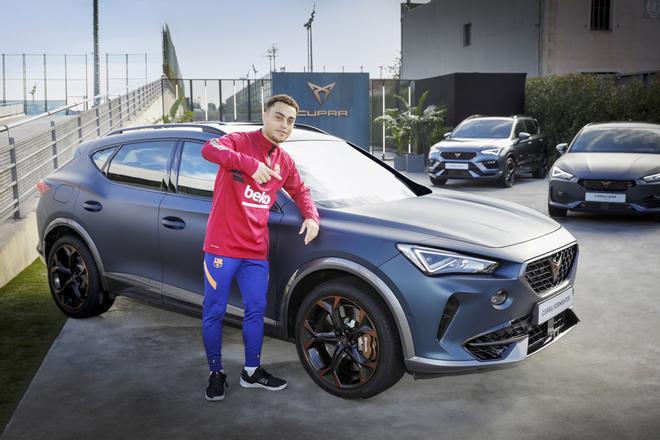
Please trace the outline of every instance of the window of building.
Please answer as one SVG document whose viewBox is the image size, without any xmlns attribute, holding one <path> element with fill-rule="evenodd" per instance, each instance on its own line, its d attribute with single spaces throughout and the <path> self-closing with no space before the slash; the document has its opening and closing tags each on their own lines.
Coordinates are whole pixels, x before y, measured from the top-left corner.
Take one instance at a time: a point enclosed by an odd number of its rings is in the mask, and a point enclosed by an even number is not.
<svg viewBox="0 0 660 440">
<path fill-rule="evenodd" d="M 601 30 L 607 31 L 611 30 L 611 0 L 591 0 L 591 30 Z"/>
<path fill-rule="evenodd" d="M 159 189 L 164 178 L 165 172 L 171 149 L 174 144 L 174 141 L 150 141 L 123 145 L 113 158 L 108 168 L 107 177 L 116 182 L 144 188 Z"/>
<path fill-rule="evenodd" d="M 471 23 L 468 23 L 463 25 L 463 45 L 466 46 L 470 46 L 471 44 Z"/>
</svg>

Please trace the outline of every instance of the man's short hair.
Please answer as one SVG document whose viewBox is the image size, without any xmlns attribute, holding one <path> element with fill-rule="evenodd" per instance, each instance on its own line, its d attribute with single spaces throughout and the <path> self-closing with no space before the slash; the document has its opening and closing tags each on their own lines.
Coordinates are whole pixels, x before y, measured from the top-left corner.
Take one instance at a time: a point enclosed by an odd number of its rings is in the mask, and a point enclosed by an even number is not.
<svg viewBox="0 0 660 440">
<path fill-rule="evenodd" d="M 291 96 L 284 94 L 277 94 L 269 98 L 265 106 L 265 110 L 268 111 L 275 103 L 280 102 L 295 108 L 297 113 L 299 112 L 299 108 L 298 104 Z"/>
</svg>

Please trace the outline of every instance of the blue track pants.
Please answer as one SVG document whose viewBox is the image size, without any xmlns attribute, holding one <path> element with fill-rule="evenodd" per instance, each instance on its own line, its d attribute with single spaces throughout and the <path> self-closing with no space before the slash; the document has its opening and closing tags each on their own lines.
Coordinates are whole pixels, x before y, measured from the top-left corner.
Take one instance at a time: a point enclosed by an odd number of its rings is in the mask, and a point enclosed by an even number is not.
<svg viewBox="0 0 660 440">
<path fill-rule="evenodd" d="M 260 363 L 260 356 L 263 339 L 264 323 L 263 319 L 266 306 L 266 296 L 268 283 L 269 265 L 267 260 L 258 260 L 234 258 L 205 253 L 204 258 L 204 271 L 205 293 L 203 302 L 202 331 L 203 340 L 210 371 L 218 371 L 222 369 L 221 353 L 222 343 L 222 323 L 225 313 L 232 283 L 235 276 L 241 292 L 244 311 L 243 328 L 243 337 L 245 352 L 245 367 L 258 367 Z"/>
</svg>

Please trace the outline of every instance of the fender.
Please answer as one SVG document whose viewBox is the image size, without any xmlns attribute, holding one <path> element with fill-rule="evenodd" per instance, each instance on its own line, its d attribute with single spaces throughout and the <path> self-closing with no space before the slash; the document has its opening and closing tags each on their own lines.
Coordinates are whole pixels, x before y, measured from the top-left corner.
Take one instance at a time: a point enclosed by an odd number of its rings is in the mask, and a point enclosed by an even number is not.
<svg viewBox="0 0 660 440">
<path fill-rule="evenodd" d="M 91 252 L 100 275 L 101 284 L 104 290 L 108 290 L 108 286 L 104 276 L 103 276 L 105 272 L 101 258 L 97 248 L 93 240 L 84 228 L 84 227 L 72 219 L 64 217 L 58 217 L 49 222 L 43 234 L 43 240 L 40 244 L 42 250 L 45 254 L 45 240 L 51 230 L 59 226 L 65 226 L 70 228 L 79 234 L 90 250 Z M 47 259 L 47 254 L 43 256 Z"/>
<path fill-rule="evenodd" d="M 412 335 L 409 324 L 404 311 L 399 301 L 390 288 L 375 274 L 367 268 L 353 261 L 335 257 L 327 257 L 308 262 L 295 271 L 287 283 L 285 288 L 280 311 L 281 321 L 285 327 L 288 320 L 288 313 L 291 296 L 297 284 L 308 275 L 320 270 L 330 269 L 341 270 L 353 274 L 371 286 L 385 302 L 394 318 L 400 337 L 404 359 L 412 358 L 415 354 Z"/>
</svg>

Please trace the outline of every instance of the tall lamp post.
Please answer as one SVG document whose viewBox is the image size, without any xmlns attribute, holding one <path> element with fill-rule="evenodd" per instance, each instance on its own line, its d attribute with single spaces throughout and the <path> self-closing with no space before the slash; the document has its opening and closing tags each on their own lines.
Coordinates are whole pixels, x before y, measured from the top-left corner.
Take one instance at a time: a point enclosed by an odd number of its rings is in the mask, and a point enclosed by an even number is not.
<svg viewBox="0 0 660 440">
<path fill-rule="evenodd" d="M 307 38 L 308 60 L 308 71 L 313 73 L 313 58 L 312 35 L 312 25 L 315 15 L 315 3 L 309 19 L 304 25 L 307 30 Z"/>
</svg>

